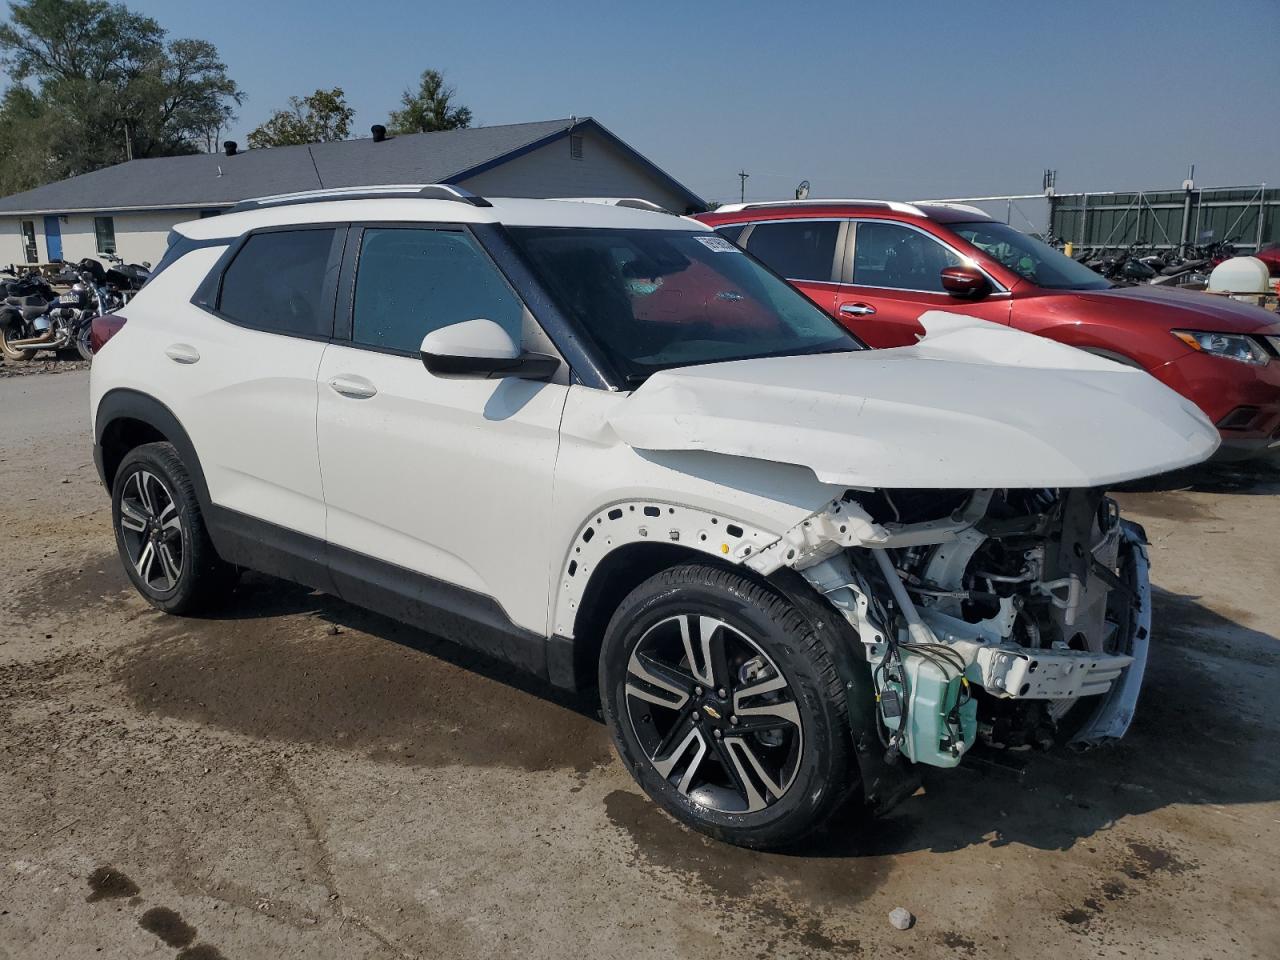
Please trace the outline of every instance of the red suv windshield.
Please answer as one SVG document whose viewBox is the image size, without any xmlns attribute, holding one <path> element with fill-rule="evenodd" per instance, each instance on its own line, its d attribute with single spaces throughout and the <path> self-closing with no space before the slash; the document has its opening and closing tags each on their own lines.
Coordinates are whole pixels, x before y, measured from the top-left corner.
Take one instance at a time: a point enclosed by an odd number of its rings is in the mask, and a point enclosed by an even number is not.
<svg viewBox="0 0 1280 960">
<path fill-rule="evenodd" d="M 1031 236 L 1022 233 L 1005 224 L 991 221 L 948 223 L 950 230 L 987 255 L 1036 285 L 1047 289 L 1066 290 L 1107 289 L 1111 284 L 1092 270 L 1066 256 L 1054 248 Z"/>
</svg>

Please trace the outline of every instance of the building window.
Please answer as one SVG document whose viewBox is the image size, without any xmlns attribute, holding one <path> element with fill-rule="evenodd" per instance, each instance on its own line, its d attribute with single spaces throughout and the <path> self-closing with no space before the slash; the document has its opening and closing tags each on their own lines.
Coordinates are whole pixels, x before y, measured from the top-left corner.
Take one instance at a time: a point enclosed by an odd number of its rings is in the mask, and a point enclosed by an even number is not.
<svg viewBox="0 0 1280 960">
<path fill-rule="evenodd" d="M 39 258 L 34 222 L 30 220 L 22 220 L 21 224 L 24 252 L 27 263 L 33 264 L 38 262 Z"/>
<path fill-rule="evenodd" d="M 584 149 L 583 136 L 579 135 L 569 135 L 570 154 L 572 159 L 581 160 L 584 156 Z"/>
<path fill-rule="evenodd" d="M 116 241 L 113 217 L 105 217 L 94 217 L 94 223 L 97 252 L 101 254 L 116 254 Z"/>
</svg>

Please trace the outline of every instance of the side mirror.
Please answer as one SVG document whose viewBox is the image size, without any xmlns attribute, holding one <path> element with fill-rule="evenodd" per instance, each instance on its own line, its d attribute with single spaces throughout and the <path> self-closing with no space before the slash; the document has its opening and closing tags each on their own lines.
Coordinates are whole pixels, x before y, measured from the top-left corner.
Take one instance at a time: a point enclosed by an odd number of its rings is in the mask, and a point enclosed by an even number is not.
<svg viewBox="0 0 1280 960">
<path fill-rule="evenodd" d="M 492 379 L 511 377 L 538 380 L 548 380 L 560 366 L 558 358 L 534 353 L 522 353 L 506 331 L 495 322 L 485 319 L 474 319 L 436 329 L 425 336 L 420 347 L 421 358 L 427 370 L 435 375 Z"/>
<path fill-rule="evenodd" d="M 966 265 L 944 267 L 940 275 L 943 288 L 954 297 L 965 299 L 977 299 L 989 293 L 991 288 L 989 282 L 983 273 L 974 267 Z"/>
</svg>

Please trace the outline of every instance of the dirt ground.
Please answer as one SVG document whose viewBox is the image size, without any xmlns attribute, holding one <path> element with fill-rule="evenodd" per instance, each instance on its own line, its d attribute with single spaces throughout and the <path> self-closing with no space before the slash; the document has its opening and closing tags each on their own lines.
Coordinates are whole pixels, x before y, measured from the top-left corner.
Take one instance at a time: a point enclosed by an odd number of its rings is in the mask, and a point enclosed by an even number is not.
<svg viewBox="0 0 1280 960">
<path fill-rule="evenodd" d="M 1157 629 L 1146 689 L 1130 737 L 1106 751 L 1028 755 L 1023 774 L 979 765 L 929 777 L 925 789 L 879 823 L 853 824 L 793 855 L 751 853 L 714 843 L 681 828 L 645 800 L 613 755 L 592 703 L 571 702 L 435 639 L 337 601 L 261 577 L 247 578 L 220 619 L 180 620 L 153 612 L 127 586 L 114 553 L 105 494 L 96 483 L 87 428 L 87 373 L 0 378 L 0 884 L 0 958 L 319 958 L 468 957 L 713 958 L 837 957 L 1267 958 L 1280 957 L 1280 715 L 1280 611 L 1276 610 L 1280 471 L 1201 473 L 1181 480 L 1188 488 L 1121 495 L 1151 536 Z M 900 904 L 919 918 L 910 931 L 892 929 L 886 914 Z"/>
</svg>

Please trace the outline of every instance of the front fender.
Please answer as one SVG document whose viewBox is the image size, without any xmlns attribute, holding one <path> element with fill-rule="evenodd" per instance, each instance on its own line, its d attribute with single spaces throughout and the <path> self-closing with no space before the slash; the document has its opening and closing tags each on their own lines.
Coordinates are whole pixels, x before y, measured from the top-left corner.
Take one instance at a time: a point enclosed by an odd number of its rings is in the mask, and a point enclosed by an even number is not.
<svg viewBox="0 0 1280 960">
<path fill-rule="evenodd" d="M 676 545 L 732 564 L 742 564 L 778 540 L 779 535 L 733 518 L 680 504 L 656 500 L 625 500 L 607 504 L 591 514 L 580 526 L 560 566 L 553 621 L 553 633 L 569 638 L 575 636 L 575 621 L 594 572 L 612 552 L 634 544 L 651 543 Z"/>
</svg>

